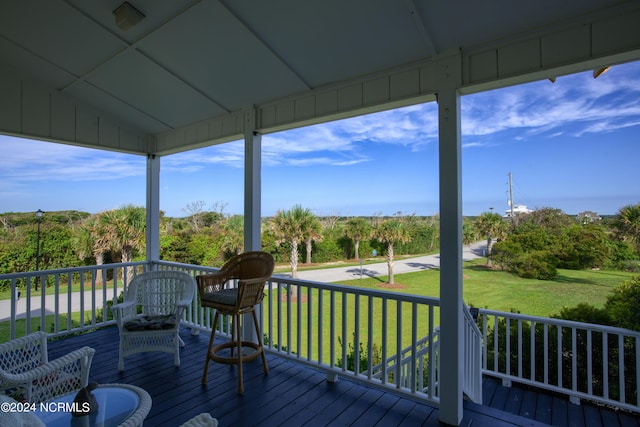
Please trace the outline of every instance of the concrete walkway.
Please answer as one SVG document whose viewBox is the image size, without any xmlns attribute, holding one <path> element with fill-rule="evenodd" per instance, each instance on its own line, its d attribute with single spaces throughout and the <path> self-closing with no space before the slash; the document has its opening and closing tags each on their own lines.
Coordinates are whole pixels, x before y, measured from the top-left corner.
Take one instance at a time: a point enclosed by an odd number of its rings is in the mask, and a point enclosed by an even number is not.
<svg viewBox="0 0 640 427">
<path fill-rule="evenodd" d="M 385 256 L 380 256 L 381 262 L 377 263 L 360 266 L 339 267 L 315 270 L 298 271 L 298 279 L 329 283 L 347 280 L 358 279 L 365 277 L 371 277 L 386 276 L 388 272 L 386 260 Z M 399 274 L 440 267 L 440 254 L 431 255 L 394 261 L 394 265 L 393 269 L 394 275 Z M 486 242 L 481 241 L 463 248 L 463 260 L 468 261 L 484 256 L 486 248 Z M 285 276 L 290 277 L 290 274 L 283 274 L 279 276 Z"/>
</svg>

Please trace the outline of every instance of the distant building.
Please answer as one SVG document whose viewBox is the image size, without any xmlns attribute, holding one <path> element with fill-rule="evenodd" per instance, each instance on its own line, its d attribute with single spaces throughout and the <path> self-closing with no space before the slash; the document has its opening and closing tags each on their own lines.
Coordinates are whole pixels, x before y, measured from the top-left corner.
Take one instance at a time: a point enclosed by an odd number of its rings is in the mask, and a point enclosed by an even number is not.
<svg viewBox="0 0 640 427">
<path fill-rule="evenodd" d="M 513 204 L 513 215 L 516 216 L 522 214 L 527 214 L 533 212 L 533 210 L 529 209 L 528 209 L 526 205 L 519 204 L 515 204 L 514 206 Z M 511 217 L 512 211 L 511 207 L 505 211 L 505 213 L 504 217 L 508 218 Z"/>
<path fill-rule="evenodd" d="M 601 221 L 601 217 L 595 212 L 591 211 L 585 211 L 576 215 L 577 218 L 580 223 L 584 224 L 596 222 L 600 222 Z"/>
</svg>

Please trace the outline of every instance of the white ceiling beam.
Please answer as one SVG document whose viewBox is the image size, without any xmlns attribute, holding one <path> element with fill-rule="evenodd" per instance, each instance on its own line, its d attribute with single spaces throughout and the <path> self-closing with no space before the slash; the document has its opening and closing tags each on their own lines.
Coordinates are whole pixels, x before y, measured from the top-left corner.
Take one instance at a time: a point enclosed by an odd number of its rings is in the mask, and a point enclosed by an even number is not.
<svg viewBox="0 0 640 427">
<path fill-rule="evenodd" d="M 420 13 L 416 4 L 416 0 L 406 0 L 409 7 L 409 12 L 412 18 L 416 28 L 419 32 L 427 50 L 425 56 L 429 56 L 436 55 L 439 53 L 436 47 L 424 21 Z"/>
</svg>

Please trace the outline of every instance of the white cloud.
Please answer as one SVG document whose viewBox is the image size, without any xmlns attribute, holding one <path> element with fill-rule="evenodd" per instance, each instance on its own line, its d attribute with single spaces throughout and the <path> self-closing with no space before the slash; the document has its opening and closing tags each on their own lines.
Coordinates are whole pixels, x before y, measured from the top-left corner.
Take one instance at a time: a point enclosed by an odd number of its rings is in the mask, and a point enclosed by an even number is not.
<svg viewBox="0 0 640 427">
<path fill-rule="evenodd" d="M 139 176 L 144 174 L 144 168 L 140 168 L 140 162 L 145 162 L 144 157 L 89 149 L 60 144 L 6 137 L 0 137 L 0 144 L 3 154 L 2 167 L 3 171 L 2 176 L 14 182 L 39 181 L 45 180 L 54 181 L 101 181 L 126 177 Z"/>
<path fill-rule="evenodd" d="M 572 126 L 574 136 L 579 136 L 587 132 L 607 132 L 618 129 L 637 125 L 640 118 L 640 63 L 635 63 L 625 66 L 613 67 L 611 71 L 595 80 L 590 73 L 559 77 L 554 84 L 546 80 L 519 86 L 471 95 L 464 97 L 462 107 L 462 123 L 463 135 L 481 136 L 495 134 L 503 131 L 517 129 L 530 135 L 546 134 L 550 137 L 556 136 L 563 132 L 562 128 Z"/>
</svg>

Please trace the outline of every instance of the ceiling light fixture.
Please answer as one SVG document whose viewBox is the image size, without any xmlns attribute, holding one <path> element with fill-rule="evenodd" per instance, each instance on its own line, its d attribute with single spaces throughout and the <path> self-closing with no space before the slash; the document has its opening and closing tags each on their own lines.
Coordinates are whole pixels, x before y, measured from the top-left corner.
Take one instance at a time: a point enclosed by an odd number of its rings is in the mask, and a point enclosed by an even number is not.
<svg viewBox="0 0 640 427">
<path fill-rule="evenodd" d="M 129 3 L 125 1 L 112 12 L 115 17 L 115 22 L 117 26 L 121 29 L 125 31 L 136 25 L 139 22 L 145 17 L 145 15 Z"/>
<path fill-rule="evenodd" d="M 608 71 L 611 67 L 609 66 L 607 66 L 605 67 L 593 70 L 593 77 L 594 79 L 597 78 Z"/>
</svg>

